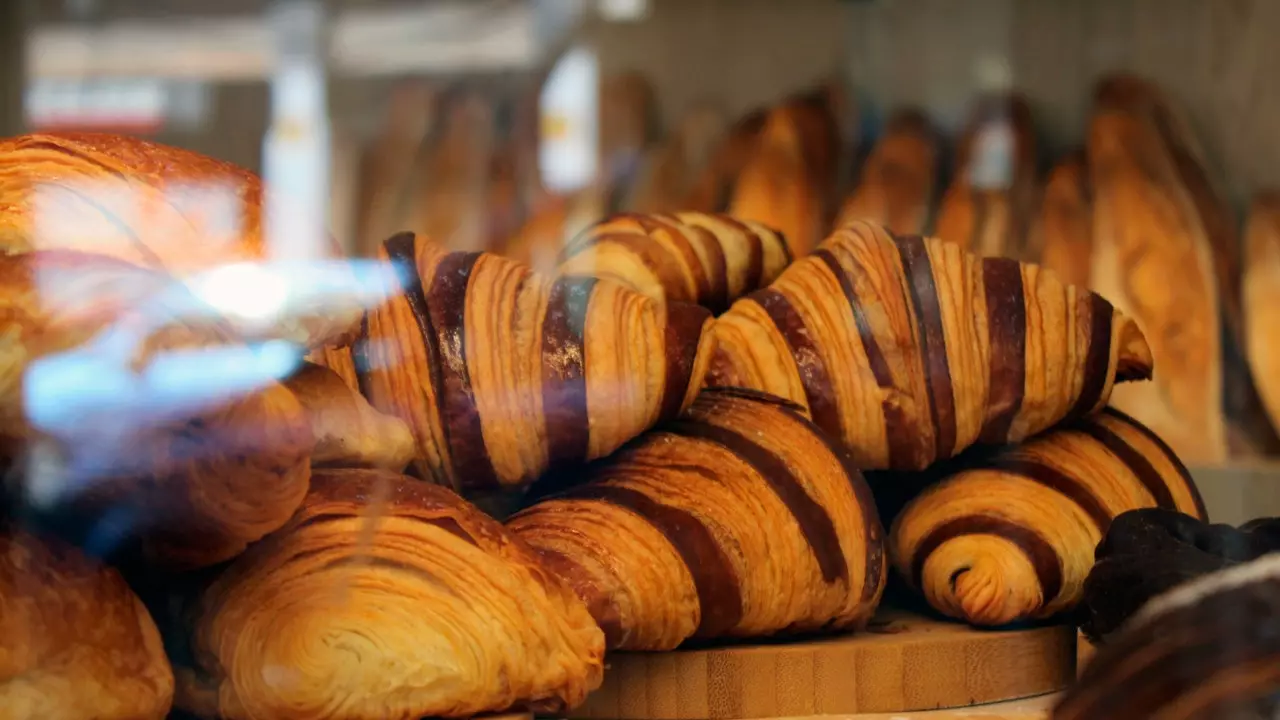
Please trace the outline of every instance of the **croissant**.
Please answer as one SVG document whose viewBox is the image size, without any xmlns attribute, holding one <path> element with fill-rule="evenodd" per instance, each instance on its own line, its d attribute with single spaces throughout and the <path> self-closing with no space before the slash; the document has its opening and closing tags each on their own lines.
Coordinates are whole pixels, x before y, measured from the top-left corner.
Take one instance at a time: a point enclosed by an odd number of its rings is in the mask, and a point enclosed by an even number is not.
<svg viewBox="0 0 1280 720">
<path fill-rule="evenodd" d="M 543 570 L 533 552 L 499 525 L 447 489 L 379 470 L 317 470 L 308 498 L 289 524 L 245 553 L 211 584 L 198 601 L 192 642 L 199 665 L 196 675 L 216 689 L 217 715 L 228 720 L 285 717 L 386 720 L 416 720 L 421 717 L 463 717 L 520 706 L 552 713 L 580 703 L 602 680 L 603 635 L 574 593 Z M 178 704 L 198 713 L 203 705 L 184 686 Z"/>
<path fill-rule="evenodd" d="M 296 397 L 268 375 L 236 374 L 248 366 L 253 373 L 252 354 L 178 283 L 165 275 L 105 256 L 63 251 L 38 251 L 0 258 L 0 333 L 4 372 L 0 374 L 0 452 L 10 461 L 32 461 L 21 477 L 24 498 L 41 509 L 77 505 L 93 514 L 131 509 L 143 520 L 135 529 L 153 560 L 177 567 L 196 567 L 224 561 L 288 520 L 306 493 L 313 439 Z M 66 406 L 79 381 L 93 383 L 91 397 L 105 405 Z M 178 366 L 185 373 L 201 372 L 206 382 L 175 388 L 163 381 Z"/>
<path fill-rule="evenodd" d="M 836 228 L 861 220 L 886 226 L 891 232 L 903 234 L 919 234 L 924 232 L 933 195 L 938 161 L 937 143 L 929 121 L 918 110 L 904 110 L 897 113 L 890 121 L 884 135 L 875 145 L 863 168 L 858 186 L 840 208 Z"/>
<path fill-rule="evenodd" d="M 1280 347 L 1280 323 L 1272 315 L 1280 302 L 1280 193 L 1259 195 L 1252 205 L 1245 237 L 1246 268 L 1243 282 L 1244 288 L 1245 338 L 1249 361 L 1258 384 L 1259 394 L 1273 425 L 1280 428 L 1280 355 L 1276 355 Z"/>
<path fill-rule="evenodd" d="M 7 720 L 162 720 L 169 712 L 174 692 L 174 678 L 156 626 L 145 607 L 115 570 L 98 564 L 67 544 L 10 526 L 0 528 L 0 635 L 4 639 L 0 658 L 0 718 Z"/>
<path fill-rule="evenodd" d="M 401 271 L 405 292 L 368 314 L 361 339 L 349 352 L 330 352 L 320 359 L 343 375 L 378 409 L 407 421 L 416 438 L 415 468 L 420 477 L 451 486 L 470 497 L 503 498 L 553 467 L 605 456 L 658 421 L 676 416 L 698 390 L 713 348 L 713 337 L 702 333 L 711 315 L 702 307 L 674 302 L 664 305 L 614 284 L 587 278 L 544 279 L 519 264 L 488 253 L 451 253 L 407 232 L 387 239 L 381 255 Z"/>
<path fill-rule="evenodd" d="M 699 174 L 680 207 L 690 211 L 711 213 L 724 211 L 728 208 L 736 180 L 751 157 L 768 115 L 766 110 L 760 109 L 751 112 L 738 120 L 728 131 L 722 142 L 718 145 L 704 170 Z"/>
<path fill-rule="evenodd" d="M 720 313 L 736 298 L 770 283 L 793 260 L 785 238 L 773 230 L 753 221 L 739 221 L 729 216 L 687 212 L 675 214 L 620 214 L 592 225 L 566 247 L 559 272 L 567 276 L 594 277 L 616 281 L 637 292 L 659 300 L 698 303 Z"/>
<path fill-rule="evenodd" d="M 311 459 L 312 467 L 362 467 L 381 468 L 398 472 L 408 466 L 414 455 L 414 438 L 407 425 L 402 420 L 379 412 L 371 407 L 366 399 L 349 387 L 337 373 L 320 365 L 305 363 L 303 367 L 286 381 L 285 385 L 300 403 L 308 418 L 315 444 Z"/>
<path fill-rule="evenodd" d="M 671 213 L 686 209 L 684 202 L 693 189 L 693 184 L 708 165 L 718 144 L 727 131 L 722 113 L 712 105 L 698 105 L 687 111 L 670 134 L 654 148 L 646 152 L 634 186 L 626 205 L 629 211 L 641 213 Z"/>
<path fill-rule="evenodd" d="M 740 219 L 752 220 L 777 229 L 786 237 L 795 255 L 803 256 L 820 240 L 823 226 L 827 221 L 823 202 L 825 189 L 817 185 L 806 159 L 801 112 L 797 107 L 783 105 L 770 112 L 751 156 L 738 175 L 728 207 L 728 213 Z"/>
<path fill-rule="evenodd" d="M 1084 582 L 1093 562 L 1093 552 L 1113 519 L 1124 511 L 1142 507 L 1176 509 L 1203 519 L 1206 514 L 1202 500 L 1184 465 L 1160 438 L 1133 419 L 1108 408 L 1098 414 L 1062 426 L 1023 445 L 1003 450 L 942 480 L 911 501 L 892 524 L 890 549 L 894 566 L 939 612 L 979 625 L 999 625 L 1020 620 L 1042 618 L 1073 608 L 1080 600 Z"/>
<path fill-rule="evenodd" d="M 1275 717 L 1280 710 L 1280 572 L 1280 555 L 1272 554 L 1256 560 L 1207 575 L 1150 600 L 1115 639 L 1099 650 L 1053 711 L 1054 720 L 1102 720 L 1144 718 L 1247 720 Z"/>
<path fill-rule="evenodd" d="M 1050 172 L 1043 194 L 1038 225 L 1041 265 L 1054 272 L 1067 284 L 1085 286 L 1089 285 L 1093 246 L 1092 208 L 1087 167 L 1082 154 L 1073 154 L 1062 161 Z"/>
<path fill-rule="evenodd" d="M 883 532 L 867 486 L 846 455 L 810 423 L 798 406 L 741 389 L 704 391 L 683 417 L 653 432 L 588 471 L 586 482 L 540 502 L 510 518 L 507 529 L 537 549 L 548 568 L 565 576 L 588 605 L 613 649 L 670 650 L 691 637 L 760 636 L 781 632 L 861 628 L 877 606 L 884 584 Z"/>
<path fill-rule="evenodd" d="M 185 278 L 227 263 L 261 261 L 268 257 L 263 221 L 263 185 L 258 177 L 236 166 L 184 150 L 129 137 L 91 133 L 39 133 L 0 140 L 0 248 L 10 254 L 42 249 L 74 250 L 114 257 L 140 266 L 165 270 Z M 343 295 L 293 302 L 271 334 L 313 346 L 349 339 L 358 323 L 361 306 Z M 341 257 L 340 247 L 330 237 L 327 257 Z"/>
<path fill-rule="evenodd" d="M 878 226 L 858 222 L 836 232 L 811 257 L 797 261 L 766 289 L 743 298 L 714 323 L 717 346 L 707 383 L 755 388 L 805 405 L 820 428 L 846 444 L 861 469 L 920 470 L 977 442 L 996 444 L 1019 441 L 1068 418 L 1085 415 L 1105 404 L 1114 383 L 1150 377 L 1151 357 L 1140 329 L 1102 297 L 1073 286 L 1066 286 L 1038 267 L 1000 258 L 978 258 L 940 240 L 892 236 Z"/>
</svg>

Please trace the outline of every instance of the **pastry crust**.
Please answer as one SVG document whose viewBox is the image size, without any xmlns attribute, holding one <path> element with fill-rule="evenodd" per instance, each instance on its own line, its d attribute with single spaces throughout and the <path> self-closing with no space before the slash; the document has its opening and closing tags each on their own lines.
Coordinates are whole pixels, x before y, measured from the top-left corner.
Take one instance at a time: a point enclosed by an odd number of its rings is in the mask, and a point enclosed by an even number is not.
<svg viewBox="0 0 1280 720">
<path fill-rule="evenodd" d="M 416 720 L 421 717 L 464 717 L 511 708 L 556 712 L 576 705 L 601 682 L 604 636 L 576 596 L 541 567 L 535 554 L 500 525 L 446 489 L 380 470 L 318 470 L 305 503 L 289 524 L 239 558 L 202 594 L 193 642 L 202 671 L 216 691 L 218 715 L 227 720 L 286 717 L 332 720 Z"/>
<path fill-rule="evenodd" d="M 1251 208 L 1245 240 L 1246 267 L 1244 281 L 1245 340 L 1253 375 L 1257 379 L 1259 394 L 1274 427 L 1280 427 L 1280 342 L 1280 317 L 1276 313 L 1280 305 L 1280 194 L 1270 193 L 1257 197 Z"/>
<path fill-rule="evenodd" d="M 0 681 L 0 720 L 161 720 L 168 715 L 174 692 L 174 678 L 156 626 L 145 607 L 115 570 L 94 562 L 69 545 L 6 525 L 0 528 Z"/>
<path fill-rule="evenodd" d="M 586 472 L 583 484 L 543 500 L 510 519 L 508 529 L 537 548 L 549 568 L 570 580 L 604 630 L 611 649 L 670 650 L 691 637 L 756 637 L 779 633 L 862 628 L 878 604 L 885 580 L 883 533 L 868 487 L 845 453 L 815 428 L 797 405 L 737 388 L 705 391 L 681 419 L 661 427 Z"/>
<path fill-rule="evenodd" d="M 404 470 L 414 455 L 414 438 L 407 425 L 399 419 L 375 410 L 364 397 L 347 385 L 335 371 L 307 362 L 302 368 L 284 383 L 301 404 L 308 417 L 315 443 L 311 461 L 314 467 L 358 467 L 379 468 L 397 472 Z"/>
<path fill-rule="evenodd" d="M 1140 329 L 1099 295 L 1062 283 L 1039 267 L 1003 258 L 978 258 L 940 240 L 892 236 L 878 226 L 859 222 L 837 231 L 810 257 L 795 262 L 770 287 L 742 299 L 714 323 L 717 348 L 707 383 L 753 388 L 804 404 L 820 427 L 851 449 L 859 468 L 920 470 L 977 442 L 996 444 L 1017 442 L 1068 418 L 1085 415 L 1105 405 L 1115 382 L 1150 377 L 1151 357 Z"/>
<path fill-rule="evenodd" d="M 847 198 L 841 208 L 835 225 L 836 229 L 860 220 L 882 225 L 897 234 L 922 234 L 925 230 L 935 189 L 938 160 L 937 140 L 928 120 L 918 110 L 909 109 L 898 112 L 890 121 L 883 137 L 878 140 L 864 166 L 858 186 Z"/>
<path fill-rule="evenodd" d="M 929 603 L 941 613 L 979 625 L 1000 625 L 1023 620 L 1044 618 L 1074 608 L 1082 596 L 1084 581 L 1094 561 L 1094 551 L 1115 516 L 1138 507 L 1159 507 L 1206 518 L 1203 502 L 1184 465 L 1160 438 L 1131 418 L 1109 408 L 967 466 L 924 491 L 904 508 L 891 527 L 891 557 L 900 575 L 922 591 Z"/>
<path fill-rule="evenodd" d="M 691 302 L 705 306 L 715 313 L 723 312 L 732 301 L 773 281 L 793 259 L 786 241 L 780 234 L 754 221 L 740 221 L 727 215 L 684 212 L 675 214 L 621 214 L 599 221 L 568 244 L 558 271 L 567 276 L 600 278 L 616 281 L 637 292 L 662 301 Z"/>
<path fill-rule="evenodd" d="M 682 303 L 658 303 L 615 283 L 587 278 L 545 279 L 521 265 L 495 255 L 480 253 L 448 253 L 422 238 L 405 233 L 386 240 L 381 257 L 398 269 L 405 291 L 368 314 L 361 340 L 347 353 L 327 353 L 323 359 L 355 376 L 357 386 L 374 407 L 407 421 L 416 438 L 415 469 L 420 477 L 451 486 L 473 500 L 511 495 L 551 468 L 603 457 L 660 420 L 673 418 L 690 403 L 700 386 L 715 344 L 710 334 L 702 332 L 712 318 L 704 308 Z"/>
<path fill-rule="evenodd" d="M 1055 272 L 1065 283 L 1085 287 L 1089 286 L 1093 252 L 1092 201 L 1087 166 L 1081 153 L 1066 157 L 1051 171 L 1044 190 L 1038 223 L 1039 243 L 1041 250 L 1041 264 L 1047 269 Z"/>
<path fill-rule="evenodd" d="M 0 140 L 0 248 L 10 254 L 59 249 L 106 255 L 132 263 L 185 277 L 229 263 L 260 261 L 268 257 L 263 224 L 263 185 L 258 177 L 246 170 L 199 154 L 130 137 L 95 133 L 38 133 Z M 323 307 L 292 307 L 271 333 L 314 346 L 351 337 L 361 309 L 354 303 L 331 297 L 322 299 Z M 330 239 L 329 257 L 341 257 L 338 245 Z"/>
<path fill-rule="evenodd" d="M 778 230 L 786 237 L 793 253 L 801 258 L 820 241 L 827 219 L 823 196 L 827 189 L 816 183 L 815 174 L 807 162 L 803 108 L 784 105 L 770 111 L 752 153 L 737 178 L 727 212 L 737 218 L 754 221 Z"/>
</svg>

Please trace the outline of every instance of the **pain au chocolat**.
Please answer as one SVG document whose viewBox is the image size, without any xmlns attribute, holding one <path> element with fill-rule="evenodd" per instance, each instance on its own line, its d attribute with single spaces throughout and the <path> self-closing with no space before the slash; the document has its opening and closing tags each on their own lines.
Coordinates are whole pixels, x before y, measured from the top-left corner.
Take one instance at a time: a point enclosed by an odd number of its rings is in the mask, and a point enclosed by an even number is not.
<svg viewBox="0 0 1280 720">
<path fill-rule="evenodd" d="M 386 240 L 381 257 L 395 266 L 403 281 L 403 292 L 367 314 L 361 340 L 351 349 L 327 351 L 322 360 L 345 376 L 377 408 L 407 421 L 416 439 L 415 470 L 420 477 L 451 486 L 470 498 L 505 496 L 555 467 L 603 457 L 660 420 L 673 418 L 693 400 L 710 358 L 714 338 L 702 332 L 712 316 L 698 305 L 658 302 L 611 282 L 587 278 L 543 278 L 522 265 L 490 253 L 450 253 L 419 236 L 405 233 Z"/>
<path fill-rule="evenodd" d="M 1280 555 L 1274 553 L 1248 563 L 1215 572 L 1178 587 L 1149 601 L 1118 634 L 1093 657 L 1077 682 L 1061 699 L 1053 713 L 1053 720 L 1118 720 L 1132 718 L 1155 718 L 1174 720 L 1263 720 L 1280 714 Z"/>
<path fill-rule="evenodd" d="M 681 419 L 659 427 L 586 472 L 585 483 L 546 498 L 508 520 L 507 529 L 537 549 L 549 569 L 564 576 L 587 603 L 613 649 L 670 650 L 691 638 L 756 637 L 779 633 L 858 628 L 867 622 L 879 601 L 885 578 L 883 532 L 866 484 L 845 453 L 813 426 L 797 405 L 735 388 L 704 391 Z"/>
<path fill-rule="evenodd" d="M 92 560 L 73 547 L 52 538 L 43 538 L 0 520 L 0 648 L 0 718 L 7 720 L 161 720 L 168 715 L 174 694 L 174 677 L 156 626 L 145 607 L 116 571 Z"/>
<path fill-rule="evenodd" d="M 31 134 L 0 140 L 0 246 L 8 255 L 36 250 L 71 250 L 100 254 L 186 278 L 228 263 L 259 262 L 270 257 L 264 230 L 264 187 L 259 177 L 244 169 L 200 154 L 135 138 L 108 134 L 67 132 Z M 292 302 L 270 334 L 313 346 L 350 337 L 357 325 L 361 307 L 345 295 Z M 327 258 L 341 257 L 336 242 L 328 237 Z"/>
<path fill-rule="evenodd" d="M 793 259 L 786 241 L 779 233 L 751 220 L 740 221 L 728 215 L 685 212 L 674 214 L 618 214 L 594 224 L 565 246 L 559 274 L 577 277 L 593 277 L 616 281 L 635 291 L 659 300 L 698 303 L 717 313 L 727 309 L 733 299 L 771 283 Z"/>
<path fill-rule="evenodd" d="M 977 442 L 997 445 L 1021 440 L 1066 419 L 1082 416 L 1104 406 L 1115 382 L 1147 378 L 1151 372 L 1151 355 L 1139 327 L 1099 295 L 1061 282 L 1036 266 L 1002 258 L 979 258 L 951 243 L 912 236 L 896 237 L 876 225 L 856 223 L 839 230 L 810 256 L 794 263 L 769 287 L 741 299 L 714 323 L 717 345 L 708 383 L 753 388 L 804 404 L 819 427 L 849 447 L 859 468 L 920 470 Z"/>
<path fill-rule="evenodd" d="M 934 194 L 938 167 L 938 140 L 928 120 L 919 110 L 905 109 L 897 112 L 890 121 L 883 136 L 877 141 L 861 172 L 861 176 L 857 186 L 844 202 L 837 217 L 836 228 L 861 220 L 882 225 L 892 232 L 902 234 L 920 234 L 925 231 Z"/>
<path fill-rule="evenodd" d="M 204 592 L 197 605 L 193 645 L 199 665 L 190 683 L 180 684 L 179 705 L 205 716 L 233 720 L 265 718 L 310 718 L 334 720 L 416 720 L 422 717 L 466 717 L 513 708 L 556 713 L 577 704 L 601 682 L 604 637 L 576 595 L 542 567 L 536 554 L 497 523 L 447 489 L 383 470 L 317 470 L 309 496 L 291 522 L 235 560 Z"/>
<path fill-rule="evenodd" d="M 153 560 L 172 567 L 197 567 L 225 561 L 289 519 L 307 491 L 313 442 L 302 407 L 291 392 L 269 376 L 239 376 L 230 369 L 244 366 L 246 349 L 229 330 L 171 277 L 106 256 L 66 251 L 38 251 L 0 257 L 0 350 L 5 372 L 0 373 L 0 450 L 10 463 L 23 463 L 19 490 L 26 500 L 47 509 L 73 506 L 96 514 L 128 508 L 142 520 L 134 529 Z M 95 380 L 93 395 L 106 404 L 67 412 L 63 398 L 47 392 L 89 375 Z M 188 366 L 205 368 L 200 386 L 171 387 L 152 375 Z"/>
<path fill-rule="evenodd" d="M 1094 562 L 1094 550 L 1116 516 L 1134 508 L 1155 507 L 1179 511 L 1204 519 L 1206 509 L 1183 463 L 1157 435 L 1124 414 L 1108 408 L 978 461 L 930 487 L 909 503 L 892 523 L 891 554 L 896 569 L 940 612 L 978 625 L 1000 625 L 1022 620 L 1046 618 L 1075 607 L 1082 597 L 1084 582 Z"/>
</svg>

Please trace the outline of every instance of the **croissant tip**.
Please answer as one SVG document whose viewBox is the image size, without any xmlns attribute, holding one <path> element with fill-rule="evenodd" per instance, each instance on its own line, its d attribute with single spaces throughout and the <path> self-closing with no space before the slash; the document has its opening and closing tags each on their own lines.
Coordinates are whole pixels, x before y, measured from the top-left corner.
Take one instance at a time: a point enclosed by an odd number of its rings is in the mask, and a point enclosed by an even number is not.
<svg viewBox="0 0 1280 720">
<path fill-rule="evenodd" d="M 1117 355 L 1116 382 L 1125 382 L 1151 380 L 1153 371 L 1154 361 L 1151 349 L 1142 331 L 1132 319 L 1124 317 L 1120 331 Z"/>
</svg>

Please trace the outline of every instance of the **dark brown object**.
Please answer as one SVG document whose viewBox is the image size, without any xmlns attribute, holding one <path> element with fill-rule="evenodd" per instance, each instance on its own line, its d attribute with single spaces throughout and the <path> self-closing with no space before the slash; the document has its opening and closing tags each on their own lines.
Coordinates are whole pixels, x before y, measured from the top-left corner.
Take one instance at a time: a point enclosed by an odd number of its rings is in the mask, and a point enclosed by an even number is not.
<svg viewBox="0 0 1280 720">
<path fill-rule="evenodd" d="M 798 260 L 768 288 L 743 298 L 714 323 L 718 346 L 711 366 L 710 383 L 754 388 L 803 404 L 825 432 L 845 443 L 860 468 L 919 470 L 975 444 L 1016 442 L 1065 420 L 1103 407 L 1115 383 L 1150 377 L 1150 354 L 1139 328 L 1100 296 L 1059 281 L 1035 266 L 1000 258 L 978 258 L 949 243 L 916 237 L 894 237 L 878 226 L 857 222 L 838 231 L 808 258 Z"/>
<path fill-rule="evenodd" d="M 510 519 L 508 529 L 538 549 L 551 568 L 570 580 L 604 630 L 611 649 L 671 650 L 691 637 L 756 637 L 779 633 L 862 627 L 877 605 L 884 582 L 883 532 L 867 487 L 847 456 L 820 433 L 796 406 L 781 400 L 735 389 L 706 390 L 681 419 L 660 427 L 586 473 L 583 484 L 546 499 Z"/>
</svg>

